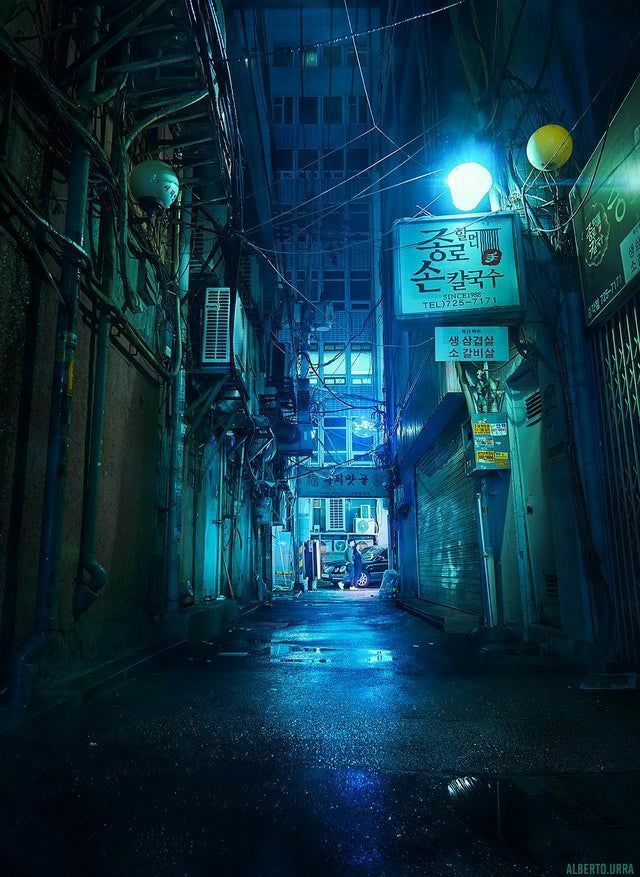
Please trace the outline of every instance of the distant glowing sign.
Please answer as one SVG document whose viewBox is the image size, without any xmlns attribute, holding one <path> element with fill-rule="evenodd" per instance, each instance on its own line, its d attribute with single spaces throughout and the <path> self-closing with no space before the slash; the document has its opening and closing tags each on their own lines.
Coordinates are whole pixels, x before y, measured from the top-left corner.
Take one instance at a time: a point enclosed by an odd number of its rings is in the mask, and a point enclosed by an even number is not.
<svg viewBox="0 0 640 877">
<path fill-rule="evenodd" d="M 508 327 L 498 327 L 480 326 L 478 327 L 435 327 L 435 361 L 508 361 L 509 357 Z"/>
<path fill-rule="evenodd" d="M 383 498 L 388 496 L 387 482 L 388 478 L 386 471 L 370 467 L 345 466 L 328 469 L 310 469 L 308 473 L 302 476 L 298 482 L 298 495 L 306 497 L 344 497 Z"/>
<path fill-rule="evenodd" d="M 518 272 L 517 219 L 513 213 L 499 212 L 483 216 L 474 215 L 439 216 L 399 220 L 394 227 L 394 246 L 396 253 L 396 316 L 400 318 L 437 317 L 461 314 L 485 314 L 516 315 L 521 307 Z"/>
</svg>

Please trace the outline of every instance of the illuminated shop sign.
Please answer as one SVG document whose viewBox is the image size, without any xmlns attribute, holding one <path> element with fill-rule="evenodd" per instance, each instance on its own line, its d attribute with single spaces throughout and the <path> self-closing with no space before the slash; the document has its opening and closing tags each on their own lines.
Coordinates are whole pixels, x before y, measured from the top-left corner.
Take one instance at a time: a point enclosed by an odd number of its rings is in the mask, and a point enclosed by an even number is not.
<svg viewBox="0 0 640 877">
<path fill-rule="evenodd" d="M 496 315 L 503 319 L 517 317 L 522 307 L 520 292 L 518 219 L 513 213 L 501 212 L 478 215 L 439 216 L 399 220 L 394 227 L 394 241 L 396 272 L 396 316 L 400 318 L 442 318 L 472 315 Z"/>
<path fill-rule="evenodd" d="M 569 194 L 580 271 L 587 325 L 595 325 L 604 320 L 640 282 L 640 82 L 639 76 Z"/>
<path fill-rule="evenodd" d="M 491 361 L 504 362 L 509 360 L 509 340 L 507 327 L 487 326 L 478 326 L 474 327 L 435 327 L 435 361 L 473 361 L 480 362 Z"/>
<path fill-rule="evenodd" d="M 388 478 L 387 472 L 370 467 L 345 466 L 318 470 L 313 470 L 299 478 L 297 491 L 298 495 L 304 497 L 343 497 L 384 498 L 388 496 L 388 491 L 386 485 Z"/>
</svg>

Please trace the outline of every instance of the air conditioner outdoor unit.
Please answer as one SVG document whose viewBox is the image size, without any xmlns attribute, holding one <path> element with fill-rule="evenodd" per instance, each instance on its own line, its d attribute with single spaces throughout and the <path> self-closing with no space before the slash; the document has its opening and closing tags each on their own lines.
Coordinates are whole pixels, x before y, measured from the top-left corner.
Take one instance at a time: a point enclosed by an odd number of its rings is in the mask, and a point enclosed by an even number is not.
<svg viewBox="0 0 640 877">
<path fill-rule="evenodd" d="M 376 532 L 376 523 L 374 519 L 368 518 L 356 517 L 354 524 L 354 532 L 358 535 L 374 535 Z"/>
<path fill-rule="evenodd" d="M 333 551 L 339 553 L 343 554 L 347 549 L 348 543 L 346 539 L 334 539 L 333 542 Z"/>
<path fill-rule="evenodd" d="M 229 288 L 208 287 L 205 291 L 203 318 L 202 351 L 201 360 L 203 370 L 214 373 L 224 373 L 229 371 L 232 364 L 242 375 L 246 371 L 247 345 L 249 327 L 239 295 L 234 296 Z"/>
<path fill-rule="evenodd" d="M 327 531 L 332 532 L 345 532 L 345 504 L 343 498 L 327 498 L 326 517 Z"/>
</svg>

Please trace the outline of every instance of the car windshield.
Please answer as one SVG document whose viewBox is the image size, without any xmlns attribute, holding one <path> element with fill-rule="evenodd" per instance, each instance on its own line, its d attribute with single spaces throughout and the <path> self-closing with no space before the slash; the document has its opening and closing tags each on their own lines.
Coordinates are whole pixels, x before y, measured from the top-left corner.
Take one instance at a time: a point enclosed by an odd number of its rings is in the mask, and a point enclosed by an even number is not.
<svg viewBox="0 0 640 877">
<path fill-rule="evenodd" d="M 370 562 L 375 559 L 382 553 L 383 549 L 376 547 L 369 547 L 362 552 L 362 559 L 367 562 Z"/>
</svg>

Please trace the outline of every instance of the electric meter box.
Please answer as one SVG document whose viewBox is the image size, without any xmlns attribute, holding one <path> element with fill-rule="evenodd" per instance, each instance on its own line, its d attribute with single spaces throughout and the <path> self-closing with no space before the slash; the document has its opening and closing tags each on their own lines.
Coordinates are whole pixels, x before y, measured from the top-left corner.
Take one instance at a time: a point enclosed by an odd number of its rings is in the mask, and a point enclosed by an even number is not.
<svg viewBox="0 0 640 877">
<path fill-rule="evenodd" d="M 470 420 L 465 423 L 462 428 L 465 463 L 465 473 L 470 475 L 480 471 L 501 470 L 507 470 L 511 468 L 511 455 L 509 441 L 508 423 L 506 414 L 502 412 L 473 413 Z"/>
</svg>

